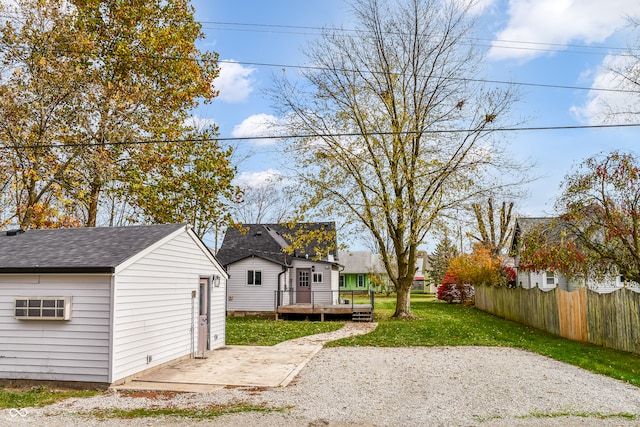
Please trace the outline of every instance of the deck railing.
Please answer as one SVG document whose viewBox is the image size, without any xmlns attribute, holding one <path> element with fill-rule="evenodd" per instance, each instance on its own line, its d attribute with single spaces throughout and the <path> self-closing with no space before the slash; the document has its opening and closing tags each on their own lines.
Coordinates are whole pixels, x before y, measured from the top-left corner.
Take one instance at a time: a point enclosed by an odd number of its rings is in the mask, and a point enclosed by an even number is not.
<svg viewBox="0 0 640 427">
<path fill-rule="evenodd" d="M 281 306 L 299 304 L 309 304 L 313 307 L 320 304 L 325 305 L 343 305 L 353 307 L 359 304 L 370 304 L 372 309 L 374 308 L 375 299 L 373 290 L 344 290 L 322 291 L 310 291 L 307 293 L 299 294 L 295 289 L 284 291 L 274 291 L 274 307 L 276 311 Z"/>
</svg>

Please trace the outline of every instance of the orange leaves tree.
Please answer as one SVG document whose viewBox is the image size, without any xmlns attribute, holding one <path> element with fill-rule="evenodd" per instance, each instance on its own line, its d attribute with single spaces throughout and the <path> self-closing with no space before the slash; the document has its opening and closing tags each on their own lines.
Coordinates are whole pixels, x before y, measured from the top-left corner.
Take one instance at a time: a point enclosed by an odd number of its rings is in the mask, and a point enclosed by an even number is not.
<svg viewBox="0 0 640 427">
<path fill-rule="evenodd" d="M 37 8 L 27 1 L 16 2 L 12 9 L 6 9 L 6 21 L 0 25 L 0 42 L 3 47 L 0 57 L 0 168 L 3 172 L 3 207 L 6 211 L 3 222 L 13 222 L 22 227 L 43 226 L 43 213 L 55 225 L 57 215 L 66 216 L 65 209 L 70 204 L 63 196 L 64 188 L 69 181 L 71 164 L 78 158 L 75 150 L 66 148 L 67 144 L 74 142 L 73 131 L 78 125 L 76 111 L 84 77 L 80 57 L 85 46 L 81 37 L 76 37 L 71 29 L 71 19 L 61 1 L 41 1 Z"/>
<path fill-rule="evenodd" d="M 483 285 L 497 285 L 505 283 L 505 277 L 502 271 L 500 259 L 493 255 L 489 249 L 478 246 L 471 254 L 463 254 L 451 260 L 445 276 L 454 277 L 458 284 L 469 284 L 474 286 Z"/>
</svg>

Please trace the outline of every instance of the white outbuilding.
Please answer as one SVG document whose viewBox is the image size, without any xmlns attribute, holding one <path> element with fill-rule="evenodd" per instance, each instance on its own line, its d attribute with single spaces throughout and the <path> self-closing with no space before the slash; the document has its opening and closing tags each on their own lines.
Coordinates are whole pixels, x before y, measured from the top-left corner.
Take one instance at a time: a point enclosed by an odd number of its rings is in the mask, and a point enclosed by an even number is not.
<svg viewBox="0 0 640 427">
<path fill-rule="evenodd" d="M 101 387 L 122 383 L 150 369 L 184 358 L 203 356 L 206 351 L 225 346 L 225 296 L 227 274 L 210 251 L 189 226 L 182 223 L 146 226 L 0 231 L 0 383 L 51 381 L 61 384 Z"/>
</svg>

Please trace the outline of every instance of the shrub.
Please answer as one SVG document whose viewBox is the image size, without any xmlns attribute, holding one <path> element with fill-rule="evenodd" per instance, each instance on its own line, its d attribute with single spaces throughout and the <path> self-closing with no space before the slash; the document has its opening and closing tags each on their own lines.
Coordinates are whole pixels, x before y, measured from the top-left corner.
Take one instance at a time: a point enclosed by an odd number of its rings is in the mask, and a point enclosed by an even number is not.
<svg viewBox="0 0 640 427">
<path fill-rule="evenodd" d="M 437 298 L 451 304 L 451 303 L 458 302 L 462 304 L 473 301 L 475 294 L 474 287 L 468 284 L 460 285 L 453 283 L 444 282 L 437 288 Z"/>
</svg>

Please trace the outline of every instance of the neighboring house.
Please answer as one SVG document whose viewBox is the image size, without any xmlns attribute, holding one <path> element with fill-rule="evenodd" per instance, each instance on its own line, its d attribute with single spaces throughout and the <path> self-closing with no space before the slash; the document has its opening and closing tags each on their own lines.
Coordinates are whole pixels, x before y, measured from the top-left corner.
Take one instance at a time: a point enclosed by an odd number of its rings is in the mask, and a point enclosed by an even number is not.
<svg viewBox="0 0 640 427">
<path fill-rule="evenodd" d="M 414 290 L 425 291 L 425 283 L 424 264 L 425 260 L 421 257 L 416 259 L 416 266 L 413 280 L 411 289 Z"/>
<path fill-rule="evenodd" d="M 388 286 L 388 277 L 380 256 L 367 251 L 345 251 L 338 254 L 340 263 L 343 267 L 340 272 L 340 291 L 367 291 L 371 290 L 378 291 Z"/>
<path fill-rule="evenodd" d="M 225 342 L 225 294 L 227 274 L 191 228 L 183 224 L 145 226 L 8 231 L 0 232 L 0 381 L 38 380 L 106 386 L 124 382 L 147 370 L 179 359 L 204 355 L 204 351 L 221 347 Z"/>
<path fill-rule="evenodd" d="M 216 256 L 229 274 L 227 293 L 227 309 L 229 313 L 244 312 L 265 312 L 272 313 L 280 306 L 301 303 L 324 304 L 338 304 L 339 268 L 337 250 L 335 224 L 331 222 L 321 223 L 298 223 L 291 227 L 278 224 L 245 224 L 240 227 L 228 227 L 221 247 Z M 320 241 L 313 238 L 298 244 L 306 236 L 323 235 Z"/>
<path fill-rule="evenodd" d="M 544 218 L 517 218 L 515 224 L 510 249 L 510 253 L 514 254 L 514 265 L 517 273 L 516 284 L 523 288 L 530 288 L 537 287 L 542 290 L 551 290 L 557 287 L 563 290 L 569 291 L 585 287 L 598 292 L 603 293 L 611 292 L 624 287 L 624 282 L 619 275 L 613 275 L 597 280 L 590 279 L 585 281 L 584 279 L 570 281 L 567 277 L 558 272 L 550 271 L 535 271 L 519 268 L 520 262 L 520 258 L 518 252 L 522 245 L 521 241 L 524 234 L 534 229 L 534 227 L 544 227 L 551 236 L 559 234 L 563 225 L 558 218 L 542 217 Z"/>
</svg>

